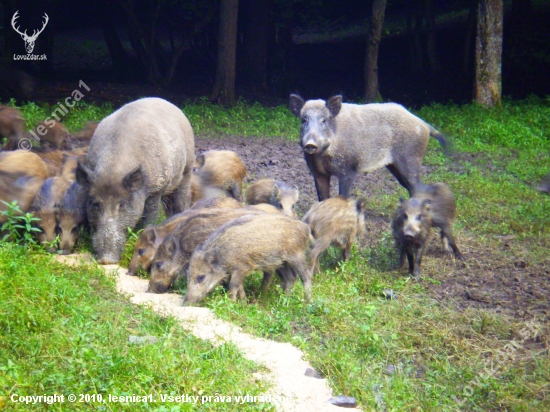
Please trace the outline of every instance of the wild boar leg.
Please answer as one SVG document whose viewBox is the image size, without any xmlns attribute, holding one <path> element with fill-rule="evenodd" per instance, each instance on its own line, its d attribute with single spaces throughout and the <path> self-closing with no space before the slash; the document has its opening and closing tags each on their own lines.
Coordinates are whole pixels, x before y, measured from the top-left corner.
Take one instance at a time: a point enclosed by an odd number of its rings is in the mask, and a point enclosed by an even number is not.
<svg viewBox="0 0 550 412">
<path fill-rule="evenodd" d="M 407 247 L 406 252 L 407 258 L 409 266 L 409 274 L 413 275 L 415 267 L 415 257 L 413 253 L 413 251 L 408 248 Z"/>
<path fill-rule="evenodd" d="M 161 202 L 164 208 L 166 216 L 169 217 L 174 215 L 172 198 L 171 195 L 165 195 L 161 197 Z"/>
<path fill-rule="evenodd" d="M 414 191 L 416 187 L 420 181 L 419 174 L 420 166 L 415 160 L 411 159 L 395 159 L 393 164 L 387 165 L 386 167 L 394 176 L 402 186 L 408 190 L 410 198 L 414 195 Z"/>
<path fill-rule="evenodd" d="M 330 240 L 328 240 L 323 238 L 315 239 L 315 242 L 310 254 L 310 263 L 312 274 L 319 274 L 320 270 L 319 256 L 330 246 Z"/>
<path fill-rule="evenodd" d="M 298 257 L 292 261 L 288 262 L 289 266 L 300 278 L 302 282 L 304 289 L 304 294 L 306 302 L 310 302 L 312 297 L 312 278 L 311 273 L 305 261 L 303 257 Z"/>
<path fill-rule="evenodd" d="M 292 287 L 293 287 L 297 276 L 292 267 L 291 268 L 286 262 L 282 267 L 278 268 L 276 272 L 280 278 L 281 285 L 286 295 L 290 295 Z"/>
<path fill-rule="evenodd" d="M 233 273 L 230 280 L 228 289 L 230 299 L 234 300 L 238 299 L 242 300 L 246 299 L 246 295 L 244 291 L 243 283 L 244 277 L 238 273 Z"/>
<path fill-rule="evenodd" d="M 274 272 L 272 271 L 266 271 L 265 270 L 262 284 L 261 289 L 262 292 L 267 292 L 268 289 L 272 281 L 273 276 Z"/>
<path fill-rule="evenodd" d="M 403 267 L 405 263 L 405 259 L 407 255 L 406 248 L 403 246 L 401 246 L 399 251 L 400 253 L 398 265 L 398 268 L 402 268 Z"/>
<path fill-rule="evenodd" d="M 143 222 L 144 227 L 150 224 L 155 224 L 158 217 L 158 213 L 161 199 L 161 194 L 155 194 L 146 199 L 144 207 Z"/>
<path fill-rule="evenodd" d="M 314 177 L 315 185 L 319 201 L 322 201 L 330 198 L 330 175 L 323 175 L 314 173 Z"/>
<path fill-rule="evenodd" d="M 420 268 L 423 255 L 425 247 L 425 243 L 423 244 L 417 248 L 414 261 L 414 267 L 413 276 L 416 277 L 420 277 Z"/>
<path fill-rule="evenodd" d="M 464 259 L 464 257 L 457 246 L 453 236 L 451 230 L 450 226 L 444 226 L 441 230 L 441 236 L 442 240 L 445 238 L 450 246 L 456 258 L 460 259 Z"/>
<path fill-rule="evenodd" d="M 172 200 L 173 210 L 173 214 L 181 213 L 189 207 L 189 193 L 191 182 L 191 175 L 192 174 L 188 173 L 184 175 L 182 181 L 175 191 L 170 195 Z M 170 216 L 167 213 L 167 217 L 172 217 Z"/>
<path fill-rule="evenodd" d="M 353 186 L 356 176 L 357 173 L 354 171 L 346 171 L 348 172 L 344 175 L 338 177 L 339 181 L 339 195 L 347 198 Z"/>
</svg>

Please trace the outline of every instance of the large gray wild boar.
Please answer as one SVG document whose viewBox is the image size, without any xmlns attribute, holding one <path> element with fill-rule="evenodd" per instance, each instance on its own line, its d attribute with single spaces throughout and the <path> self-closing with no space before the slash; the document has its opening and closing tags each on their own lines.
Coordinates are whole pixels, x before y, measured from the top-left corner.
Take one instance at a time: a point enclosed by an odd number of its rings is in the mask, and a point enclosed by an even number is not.
<svg viewBox="0 0 550 412">
<path fill-rule="evenodd" d="M 420 180 L 421 166 L 430 136 L 435 137 L 445 149 L 446 143 L 442 135 L 429 124 L 407 111 L 403 106 L 394 103 L 368 104 L 361 105 L 342 103 L 342 95 L 333 96 L 326 101 L 320 99 L 304 101 L 299 95 L 290 94 L 290 111 L 303 122 L 300 131 L 300 144 L 303 149 L 306 162 L 314 178 L 318 199 L 322 201 L 330 197 L 330 176 L 338 176 L 340 196 L 348 197 L 354 183 L 357 173 L 366 173 L 385 166 L 408 191 L 411 197 Z"/>
<path fill-rule="evenodd" d="M 306 260 L 306 254 L 312 237 L 308 226 L 299 220 L 280 214 L 262 214 L 258 215 L 246 215 L 225 224 L 211 234 L 205 242 L 194 251 L 189 264 L 187 290 L 184 300 L 185 304 L 194 304 L 199 302 L 218 285 L 225 280 L 229 280 L 229 298 L 234 299 L 246 299 L 243 283 L 245 277 L 258 269 L 264 272 L 263 290 L 269 285 L 271 278 L 277 269 L 282 268 L 297 275 L 302 281 L 306 300 L 311 301 L 311 275 Z"/>
<path fill-rule="evenodd" d="M 134 228 L 141 222 L 144 226 L 156 222 L 161 199 L 168 217 L 186 209 L 190 180 L 194 162 L 194 134 L 189 121 L 179 108 L 160 98 L 145 98 L 127 104 L 100 122 L 92 137 L 85 161 L 78 163 L 76 174 L 78 182 L 89 189 L 89 198 L 87 208 L 88 219 L 93 233 L 92 238 L 93 248 L 101 264 L 112 264 L 118 261 L 124 247 L 129 227 Z"/>
</svg>

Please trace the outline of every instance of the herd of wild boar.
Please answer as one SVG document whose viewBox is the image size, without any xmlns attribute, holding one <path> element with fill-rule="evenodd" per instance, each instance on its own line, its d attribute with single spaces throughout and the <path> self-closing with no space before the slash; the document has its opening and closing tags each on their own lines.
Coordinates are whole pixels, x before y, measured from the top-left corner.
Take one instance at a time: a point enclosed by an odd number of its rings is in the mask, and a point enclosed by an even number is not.
<svg viewBox="0 0 550 412">
<path fill-rule="evenodd" d="M 0 134 L 6 141 L 0 154 L 0 200 L 9 203 L 16 200 L 23 212 L 32 211 L 37 218 L 38 238 L 51 252 L 72 253 L 79 234 L 89 230 L 95 255 L 101 264 L 118 263 L 130 231 L 141 228 L 127 274 L 134 275 L 140 270 L 150 272 L 150 292 L 165 293 L 180 276 L 187 279 L 186 304 L 196 304 L 219 285 L 225 285 L 231 298 L 245 299 L 243 279 L 256 271 L 264 272 L 262 290 L 267 290 L 275 273 L 285 293 L 289 294 L 297 278 L 303 283 L 305 300 L 311 300 L 313 275 L 319 274 L 319 256 L 331 245 L 342 248 L 343 259 L 348 259 L 354 240 L 365 231 L 366 198 L 349 198 L 357 173 L 365 173 L 385 166 L 411 195 L 408 201 L 401 197 L 391 224 L 402 267 L 407 256 L 410 275 L 420 276 L 421 259 L 432 227 L 439 228 L 443 247 L 457 258 L 464 259 L 451 232 L 456 213 L 455 198 L 445 183 L 424 185 L 420 179 L 422 162 L 430 137 L 434 137 L 445 147 L 445 139 L 437 130 L 399 105 L 390 103 L 357 105 L 343 103 L 340 95 L 326 100 L 305 100 L 293 93 L 290 97 L 290 111 L 302 121 L 300 144 L 315 184 L 319 201 L 299 220 L 294 209 L 300 192 L 289 182 L 267 179 L 251 182 L 243 193 L 243 183 L 248 178 L 246 166 L 236 152 L 210 150 L 195 156 L 194 134 L 191 124 L 179 108 L 160 98 L 144 98 L 127 104 L 97 124 L 91 123 L 72 136 L 60 122 L 50 120 L 42 125 L 41 147 L 21 151 L 20 141 L 28 136 L 21 113 L 12 107 L 0 106 Z M 338 177 L 339 197 L 330 198 L 330 176 Z M 156 224 L 161 204 L 168 219 Z M 8 207 L 2 202 L 0 211 Z"/>
</svg>

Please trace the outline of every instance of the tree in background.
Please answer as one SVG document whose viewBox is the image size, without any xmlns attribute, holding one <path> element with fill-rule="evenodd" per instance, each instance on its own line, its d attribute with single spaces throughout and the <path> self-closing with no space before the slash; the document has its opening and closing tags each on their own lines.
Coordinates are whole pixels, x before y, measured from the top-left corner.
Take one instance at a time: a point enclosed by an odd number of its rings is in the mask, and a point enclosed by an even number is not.
<svg viewBox="0 0 550 412">
<path fill-rule="evenodd" d="M 220 104 L 231 105 L 235 105 L 235 84 L 236 62 L 237 29 L 238 9 L 238 0 L 221 0 L 217 58 L 216 75 L 214 87 L 210 99 Z"/>
<path fill-rule="evenodd" d="M 502 89 L 501 80 L 502 50 L 503 18 L 503 0 L 479 0 L 477 14 L 477 31 L 475 61 L 475 68 L 474 98 L 480 104 L 488 107 L 501 106 L 501 93 Z"/>
<path fill-rule="evenodd" d="M 364 76 L 365 80 L 365 99 L 369 102 L 380 100 L 380 96 L 378 78 L 378 64 L 379 44 L 380 44 L 386 6 L 386 0 L 372 0 L 372 13 L 370 27 L 368 33 Z"/>
</svg>

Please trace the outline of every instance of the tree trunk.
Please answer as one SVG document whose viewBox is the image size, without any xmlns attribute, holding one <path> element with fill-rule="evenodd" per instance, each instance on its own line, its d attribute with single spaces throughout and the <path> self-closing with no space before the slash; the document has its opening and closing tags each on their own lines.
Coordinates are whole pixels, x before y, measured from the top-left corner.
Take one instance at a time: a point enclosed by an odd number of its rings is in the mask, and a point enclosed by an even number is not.
<svg viewBox="0 0 550 412">
<path fill-rule="evenodd" d="M 238 0 L 221 0 L 220 15 L 220 21 L 218 37 L 217 66 L 215 83 L 213 91 L 210 99 L 220 104 L 226 104 L 231 106 L 235 104 L 235 88 L 236 56 L 237 30 L 238 8 Z"/>
<path fill-rule="evenodd" d="M 424 11 L 426 22 L 426 54 L 428 59 L 430 70 L 433 74 L 439 70 L 439 64 L 436 53 L 436 39 L 435 18 L 435 14 L 433 8 L 433 0 L 424 0 Z"/>
<path fill-rule="evenodd" d="M 378 77 L 378 60 L 379 46 L 381 39 L 382 28 L 383 24 L 386 6 L 386 0 L 373 0 L 371 21 L 367 41 L 366 56 L 364 73 L 365 87 L 365 97 L 368 103 L 380 100 Z"/>
<path fill-rule="evenodd" d="M 471 51 L 474 47 L 474 34 L 476 31 L 476 20 L 477 0 L 470 0 L 469 13 L 467 22 L 465 38 L 464 42 L 463 65 L 462 69 L 465 74 L 471 74 Z"/>
<path fill-rule="evenodd" d="M 503 0 L 480 0 L 478 6 L 477 32 L 476 45 L 476 75 L 474 89 L 475 100 L 480 104 L 488 107 L 501 106 L 501 70 L 502 48 L 503 18 Z"/>
<path fill-rule="evenodd" d="M 121 42 L 111 17 L 113 13 L 108 1 L 101 2 L 100 13 L 101 25 L 105 42 L 110 54 L 114 73 L 116 77 L 119 81 L 128 80 L 129 77 L 132 78 L 133 68 L 129 57 Z"/>
<path fill-rule="evenodd" d="M 272 0 L 251 0 L 248 5 L 247 22 L 244 47 L 246 59 L 247 73 L 247 78 L 249 83 L 255 91 L 267 93 L 267 54 L 269 35 L 269 16 Z"/>
</svg>

